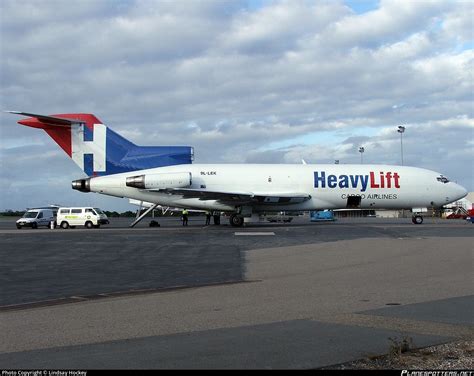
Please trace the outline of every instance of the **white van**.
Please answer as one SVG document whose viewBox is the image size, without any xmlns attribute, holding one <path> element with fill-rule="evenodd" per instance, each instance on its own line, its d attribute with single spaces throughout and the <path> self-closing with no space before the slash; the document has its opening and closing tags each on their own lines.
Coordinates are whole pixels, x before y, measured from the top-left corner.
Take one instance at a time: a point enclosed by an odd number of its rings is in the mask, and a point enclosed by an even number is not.
<svg viewBox="0 0 474 376">
<path fill-rule="evenodd" d="M 40 226 L 44 226 L 49 227 L 52 221 L 56 227 L 56 215 L 57 209 L 47 208 L 37 208 L 35 209 L 30 209 L 24 213 L 23 217 L 16 221 L 16 226 L 19 230 L 23 227 L 30 227 L 34 229 L 38 228 Z"/>
<path fill-rule="evenodd" d="M 58 209 L 57 218 L 57 223 L 61 228 L 66 229 L 70 227 L 73 228 L 76 226 L 84 226 L 88 228 L 96 227 L 98 228 L 102 224 L 108 224 L 109 221 L 105 213 L 103 213 L 101 209 L 97 208 L 87 207 L 62 207 Z"/>
</svg>

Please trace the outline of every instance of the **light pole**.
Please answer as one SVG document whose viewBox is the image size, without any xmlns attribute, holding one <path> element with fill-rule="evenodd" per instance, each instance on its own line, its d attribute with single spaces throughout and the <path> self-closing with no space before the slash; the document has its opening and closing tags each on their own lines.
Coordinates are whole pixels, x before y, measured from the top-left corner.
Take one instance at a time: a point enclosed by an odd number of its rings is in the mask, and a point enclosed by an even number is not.
<svg viewBox="0 0 474 376">
<path fill-rule="evenodd" d="M 363 154 L 365 150 L 364 147 L 359 147 L 359 151 L 361 154 L 361 164 L 363 164 Z"/>
<path fill-rule="evenodd" d="M 397 132 L 400 133 L 401 147 L 401 163 L 402 167 L 404 165 L 403 154 L 403 144 L 402 137 L 405 130 L 405 127 L 403 126 L 398 126 L 398 128 Z"/>
</svg>

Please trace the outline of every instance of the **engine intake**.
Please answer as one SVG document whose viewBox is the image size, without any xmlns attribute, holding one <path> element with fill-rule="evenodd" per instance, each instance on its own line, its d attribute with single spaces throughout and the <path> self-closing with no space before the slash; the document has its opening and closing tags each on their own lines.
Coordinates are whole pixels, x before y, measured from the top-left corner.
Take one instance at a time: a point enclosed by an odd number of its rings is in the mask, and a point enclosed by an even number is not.
<svg viewBox="0 0 474 376">
<path fill-rule="evenodd" d="M 192 183 L 192 176 L 190 172 L 179 172 L 177 173 L 167 173 L 151 174 L 134 176 L 126 178 L 126 186 L 131 187 L 142 189 L 157 189 L 176 188 L 180 188 L 189 187 Z"/>
<path fill-rule="evenodd" d="M 81 179 L 72 181 L 72 189 L 77 190 L 83 192 L 90 192 L 90 178 L 86 178 L 88 179 Z"/>
<path fill-rule="evenodd" d="M 138 175 L 140 176 L 127 177 L 126 180 L 126 186 L 131 187 L 145 189 L 145 175 Z"/>
</svg>

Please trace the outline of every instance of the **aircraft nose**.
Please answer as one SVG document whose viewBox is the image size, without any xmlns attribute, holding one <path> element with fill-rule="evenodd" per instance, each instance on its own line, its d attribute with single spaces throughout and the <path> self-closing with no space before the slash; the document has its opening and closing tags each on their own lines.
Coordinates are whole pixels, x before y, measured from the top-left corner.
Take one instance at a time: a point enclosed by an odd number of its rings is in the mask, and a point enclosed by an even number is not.
<svg viewBox="0 0 474 376">
<path fill-rule="evenodd" d="M 457 198 L 455 199 L 458 200 L 464 198 L 468 193 L 468 192 L 465 188 L 460 185 L 456 184 L 454 184 L 453 189 L 453 196 Z"/>
</svg>

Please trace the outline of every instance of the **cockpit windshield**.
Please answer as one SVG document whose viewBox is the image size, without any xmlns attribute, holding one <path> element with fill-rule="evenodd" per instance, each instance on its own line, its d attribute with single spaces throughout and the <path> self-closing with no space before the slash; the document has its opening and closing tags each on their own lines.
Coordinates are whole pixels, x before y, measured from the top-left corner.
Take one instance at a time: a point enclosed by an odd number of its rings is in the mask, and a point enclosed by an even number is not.
<svg viewBox="0 0 474 376">
<path fill-rule="evenodd" d="M 26 212 L 23 216 L 23 218 L 36 218 L 38 214 L 38 212 L 34 211 L 30 211 Z"/>
<path fill-rule="evenodd" d="M 448 183 L 449 181 L 450 180 L 446 177 L 442 175 L 441 174 L 438 178 L 437 176 L 437 181 L 444 183 Z"/>
</svg>

